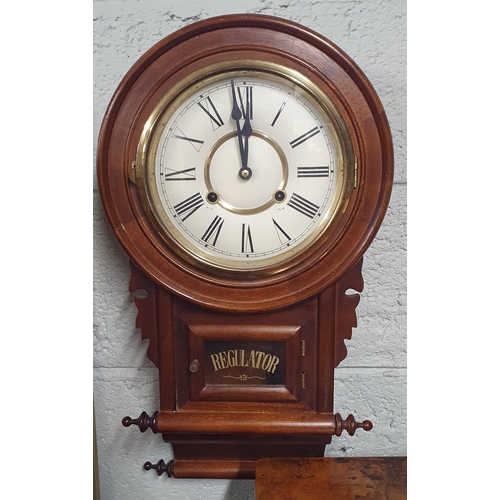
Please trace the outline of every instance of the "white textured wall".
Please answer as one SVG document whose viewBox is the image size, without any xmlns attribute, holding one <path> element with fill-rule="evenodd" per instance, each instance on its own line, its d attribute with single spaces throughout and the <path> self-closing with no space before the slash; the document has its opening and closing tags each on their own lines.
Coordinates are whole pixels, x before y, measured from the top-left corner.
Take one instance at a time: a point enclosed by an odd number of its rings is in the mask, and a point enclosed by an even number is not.
<svg viewBox="0 0 500 500">
<path fill-rule="evenodd" d="M 326 456 L 361 456 L 406 455 L 406 2 L 402 0 L 352 0 L 307 2 L 303 0 L 131 1 L 96 1 L 94 5 L 94 148 L 106 107 L 115 89 L 130 66 L 148 49 L 165 36 L 189 23 L 217 15 L 246 12 L 275 15 L 293 20 L 317 31 L 334 42 L 358 63 L 374 86 L 386 110 L 393 135 L 395 154 L 395 173 L 393 193 L 386 218 L 364 261 L 365 287 L 358 310 L 358 326 L 348 344 L 348 356 L 336 371 L 335 392 L 335 409 L 345 417 L 351 412 L 359 419 L 371 419 L 374 425 L 373 431 L 333 439 L 326 451 Z M 172 459 L 170 447 L 150 431 L 141 434 L 136 427 L 125 429 L 120 420 L 126 415 L 137 417 L 144 410 L 150 414 L 159 408 L 157 370 L 146 356 L 146 346 L 134 326 L 136 310 L 128 291 L 129 272 L 128 259 L 109 228 L 100 202 L 96 180 L 94 180 L 94 391 L 102 500 L 245 500 L 255 498 L 253 481 L 169 479 L 141 469 L 144 462 Z"/>
</svg>

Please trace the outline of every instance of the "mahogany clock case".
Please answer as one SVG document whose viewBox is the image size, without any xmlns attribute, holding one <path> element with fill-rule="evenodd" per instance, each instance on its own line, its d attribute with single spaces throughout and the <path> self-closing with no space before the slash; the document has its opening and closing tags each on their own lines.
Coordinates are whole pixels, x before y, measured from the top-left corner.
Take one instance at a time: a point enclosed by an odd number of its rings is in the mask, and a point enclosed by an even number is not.
<svg viewBox="0 0 500 500">
<path fill-rule="evenodd" d="M 141 329 L 143 339 L 149 340 L 148 357 L 159 369 L 160 409 L 151 416 L 144 412 L 136 420 L 127 416 L 123 420 L 124 426 L 137 425 L 143 433 L 148 429 L 161 434 L 165 441 L 172 444 L 175 458 L 167 464 L 161 461 L 154 465 L 147 461 L 146 467 L 176 477 L 219 478 L 254 478 L 256 460 L 267 457 L 322 457 L 326 446 L 334 435 L 338 436 L 345 430 L 352 436 L 358 428 L 369 430 L 373 427 L 370 421 L 356 422 L 352 414 L 345 419 L 333 411 L 334 370 L 347 354 L 344 341 L 351 338 L 352 328 L 356 326 L 355 309 L 359 302 L 359 294 L 345 294 L 348 289 L 362 291 L 361 260 L 334 284 L 319 294 L 288 308 L 251 314 L 222 312 L 206 309 L 174 296 L 152 281 L 133 264 L 130 291 L 144 290 L 148 296 L 133 298 L 138 310 L 136 326 Z"/>
<path fill-rule="evenodd" d="M 105 212 L 115 234 L 133 262 L 155 282 L 176 294 L 200 305 L 221 310 L 260 311 L 285 307 L 314 295 L 335 281 L 359 260 L 368 247 L 381 223 L 389 200 L 393 173 L 393 155 L 391 135 L 384 110 L 372 86 L 357 65 L 340 49 L 316 33 L 289 21 L 261 15 L 232 15 L 209 19 L 184 28 L 160 41 L 135 63 L 119 85 L 106 112 L 100 134 L 97 159 L 99 188 Z M 155 107 L 168 90 L 190 75 L 214 64 L 232 61 L 236 65 L 243 61 L 261 60 L 288 68 L 303 75 L 321 90 L 334 105 L 346 126 L 351 141 L 356 164 L 356 186 L 336 223 L 330 225 L 320 239 L 286 268 L 264 276 L 219 274 L 196 266 L 163 240 L 145 211 L 136 185 L 129 180 L 143 129 Z"/>
<path fill-rule="evenodd" d="M 151 416 L 144 413 L 137 419 L 124 418 L 124 425 L 136 424 L 142 432 L 149 428 L 173 446 L 175 459 L 167 466 L 163 461 L 145 466 L 176 477 L 251 478 L 255 473 L 255 460 L 266 457 L 321 456 L 332 437 L 346 430 L 351 435 L 359 428 L 370 430 L 371 422 L 357 423 L 351 415 L 343 420 L 333 409 L 334 369 L 347 354 L 344 342 L 356 325 L 355 311 L 360 295 L 346 295 L 347 290 L 363 291 L 362 258 L 383 220 L 391 192 L 393 172 L 392 138 L 383 106 L 365 75 L 340 48 L 311 30 L 290 21 L 268 16 L 244 14 L 210 18 L 183 28 L 157 43 L 134 64 L 117 88 L 104 118 L 99 139 L 97 164 L 99 188 L 106 215 L 117 238 L 131 259 L 130 291 L 146 290 L 146 298 L 134 297 L 138 309 L 137 324 L 144 339 L 149 339 L 148 356 L 159 369 L 160 409 Z M 145 125 L 164 95 L 186 78 L 218 65 L 231 63 L 252 70 L 251 61 L 262 61 L 304 75 L 334 106 L 347 132 L 352 153 L 352 184 L 342 209 L 316 241 L 282 267 L 263 272 L 226 272 L 199 265 L 161 235 L 146 208 L 135 177 L 137 153 Z"/>
</svg>

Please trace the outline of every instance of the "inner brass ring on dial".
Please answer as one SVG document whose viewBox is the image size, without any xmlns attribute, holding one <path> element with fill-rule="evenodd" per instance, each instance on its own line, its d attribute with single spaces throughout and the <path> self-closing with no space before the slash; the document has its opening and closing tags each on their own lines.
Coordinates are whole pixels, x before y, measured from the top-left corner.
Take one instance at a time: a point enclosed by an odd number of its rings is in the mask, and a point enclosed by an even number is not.
<svg viewBox="0 0 500 500">
<path fill-rule="evenodd" d="M 237 131 L 233 131 L 220 138 L 212 147 L 208 153 L 204 168 L 204 179 L 209 193 L 217 193 L 217 198 L 216 203 L 231 212 L 242 215 L 250 215 L 259 213 L 266 210 L 274 204 L 279 202 L 275 198 L 274 194 L 278 191 L 285 191 L 289 172 L 287 159 L 284 152 L 278 143 L 264 133 L 254 130 L 251 137 L 256 137 L 268 142 L 277 154 L 281 163 L 281 178 L 278 186 L 270 186 L 269 192 L 270 192 L 269 200 L 259 206 L 250 208 L 243 208 L 234 206 L 224 200 L 220 193 L 213 186 L 210 176 L 210 170 L 213 158 L 218 149 L 227 141 L 237 137 Z M 237 167 L 235 170 L 235 177 L 239 176 Z M 250 184 L 248 186 L 251 190 L 251 178 L 247 182 Z"/>
</svg>

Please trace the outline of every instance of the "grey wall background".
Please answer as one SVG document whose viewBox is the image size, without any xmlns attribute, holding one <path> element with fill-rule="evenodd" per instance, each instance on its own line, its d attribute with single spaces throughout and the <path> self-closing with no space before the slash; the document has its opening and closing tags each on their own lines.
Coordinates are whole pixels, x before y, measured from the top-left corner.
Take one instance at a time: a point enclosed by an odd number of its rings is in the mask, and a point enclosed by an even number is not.
<svg viewBox="0 0 500 500">
<path fill-rule="evenodd" d="M 363 456 L 406 455 L 406 2 L 402 0 L 314 1 L 284 0 L 152 1 L 104 1 L 94 1 L 94 151 L 103 115 L 114 91 L 131 65 L 151 46 L 170 33 L 192 22 L 217 15 L 247 12 L 280 16 L 302 24 L 329 38 L 357 62 L 374 86 L 386 110 L 393 135 L 395 154 L 394 187 L 388 212 L 380 231 L 365 256 L 363 271 L 365 286 L 357 311 L 358 328 L 353 331 L 353 339 L 347 342 L 348 356 L 336 371 L 335 409 L 345 417 L 352 412 L 358 420 L 369 419 L 374 422 L 374 430 L 333 439 L 326 451 L 326 456 Z M 129 269 L 128 259 L 109 228 L 101 206 L 94 172 L 94 394 L 101 494 L 102 500 L 196 500 L 250 500 L 255 497 L 253 481 L 170 479 L 142 469 L 143 462 L 172 459 L 170 446 L 163 443 L 160 436 L 122 427 L 121 420 L 126 414 L 136 418 L 143 410 L 150 414 L 159 408 L 157 370 L 146 356 L 146 346 L 135 326 L 136 309 L 128 292 Z"/>
</svg>

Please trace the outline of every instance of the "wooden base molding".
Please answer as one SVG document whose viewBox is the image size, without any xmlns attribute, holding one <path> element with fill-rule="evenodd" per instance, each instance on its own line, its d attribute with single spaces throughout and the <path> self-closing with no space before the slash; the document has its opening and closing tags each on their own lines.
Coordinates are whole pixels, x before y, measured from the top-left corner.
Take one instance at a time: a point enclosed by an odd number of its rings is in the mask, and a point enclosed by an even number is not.
<svg viewBox="0 0 500 500">
<path fill-rule="evenodd" d="M 255 477 L 255 464 L 257 460 L 267 457 L 279 458 L 286 457 L 323 457 L 325 447 L 331 440 L 332 435 L 339 436 L 345 429 L 351 436 L 359 428 L 369 431 L 372 427 L 371 421 L 356 422 L 352 414 L 343 420 L 339 413 L 332 415 L 315 415 L 305 418 L 298 415 L 284 415 L 224 414 L 200 415 L 196 413 L 188 414 L 181 412 L 174 415 L 158 414 L 158 418 L 151 418 L 144 411 L 138 419 L 123 418 L 123 426 L 137 425 L 143 433 L 153 420 L 156 424 L 150 427 L 154 433 L 162 432 L 164 441 L 172 444 L 175 459 L 167 463 L 160 459 L 155 465 L 148 461 L 143 465 L 146 470 L 155 470 L 159 476 L 165 473 L 170 477 L 251 479 Z"/>
</svg>

